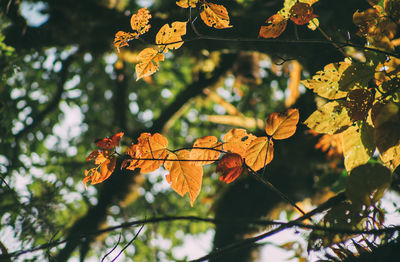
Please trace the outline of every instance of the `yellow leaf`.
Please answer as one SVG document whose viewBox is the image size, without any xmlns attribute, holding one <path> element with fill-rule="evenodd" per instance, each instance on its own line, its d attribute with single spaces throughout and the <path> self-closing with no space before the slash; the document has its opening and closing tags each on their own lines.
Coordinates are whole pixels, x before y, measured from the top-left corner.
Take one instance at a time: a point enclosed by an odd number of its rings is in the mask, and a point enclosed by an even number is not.
<svg viewBox="0 0 400 262">
<path fill-rule="evenodd" d="M 337 101 L 333 101 L 327 103 L 311 114 L 308 118 L 304 123 L 311 129 L 319 133 L 332 134 L 340 133 L 353 124 L 343 103 Z"/>
<path fill-rule="evenodd" d="M 186 34 L 186 28 L 187 22 L 173 22 L 171 26 L 171 27 L 167 24 L 164 25 L 159 31 L 156 36 L 156 43 L 162 46 L 159 47 L 166 52 L 170 49 L 177 49 L 181 47 L 183 45 L 182 36 Z M 173 44 L 168 44 L 168 43 L 172 43 Z M 163 44 L 167 44 L 168 45 L 163 45 Z"/>
<path fill-rule="evenodd" d="M 195 8 L 197 3 L 198 3 L 198 0 L 179 0 L 175 3 L 179 6 L 183 8 L 188 8 L 190 7 Z"/>
<path fill-rule="evenodd" d="M 269 25 L 265 26 L 261 26 L 258 37 L 267 38 L 275 38 L 281 35 L 285 29 L 287 24 L 287 20 L 283 16 L 279 14 L 276 14 L 272 16 L 265 22 Z"/>
<path fill-rule="evenodd" d="M 130 23 L 131 23 L 131 28 L 135 31 L 140 35 L 145 33 L 150 29 L 149 20 L 152 17 L 149 11 L 145 8 L 142 8 L 138 10 L 137 14 L 134 14 L 132 15 Z"/>
<path fill-rule="evenodd" d="M 250 133 L 249 133 L 244 129 L 231 129 L 223 136 L 223 140 L 224 142 L 223 146 L 224 150 L 229 151 L 229 152 L 238 154 L 244 158 L 246 155 L 246 150 L 252 141 L 257 137 Z"/>
<path fill-rule="evenodd" d="M 343 132 L 342 140 L 342 144 L 344 157 L 344 162 L 346 170 L 349 171 L 356 167 L 367 163 L 373 154 L 376 147 L 374 143 L 373 132 L 373 128 L 364 122 L 361 127 L 355 126 L 350 126 L 347 130 Z"/>
<path fill-rule="evenodd" d="M 347 93 L 343 91 L 339 90 L 339 81 L 343 73 L 350 64 L 345 62 L 341 62 L 339 63 L 333 63 L 326 65 L 322 71 L 319 71 L 310 79 L 302 81 L 305 87 L 311 89 L 320 96 L 329 99 L 337 99 L 341 98 L 346 97 Z"/>
<path fill-rule="evenodd" d="M 200 166 L 213 163 L 216 159 L 217 160 L 220 154 L 221 153 L 215 150 L 218 150 L 222 150 L 222 145 L 215 136 L 206 136 L 196 140 L 193 146 L 193 148 L 190 152 L 190 159 L 193 160 L 208 160 L 206 161 L 194 161 L 193 164 L 197 166 Z M 208 150 L 204 148 L 210 148 L 217 149 L 213 150 Z M 196 149 L 196 147 L 199 148 L 203 148 L 203 149 Z"/>
<path fill-rule="evenodd" d="M 360 88 L 364 88 L 368 87 L 369 81 L 373 79 L 375 71 L 375 67 L 365 63 L 361 63 L 355 62 L 357 63 L 353 63 L 345 69 L 341 75 L 339 82 L 338 81 L 339 86 L 339 90 L 347 92 L 354 89 Z"/>
<path fill-rule="evenodd" d="M 152 172 L 156 170 L 161 166 L 163 162 L 167 157 L 169 153 L 167 148 L 168 144 L 168 140 L 162 134 L 156 133 L 152 135 L 149 133 L 142 133 L 138 140 L 138 146 L 134 149 L 136 149 L 136 156 L 141 159 L 146 159 L 144 160 L 139 160 L 135 167 L 140 168 L 140 173 L 148 173 Z"/>
<path fill-rule="evenodd" d="M 151 48 L 146 48 L 140 52 L 137 58 L 137 59 L 141 61 L 141 62 L 137 64 L 135 70 L 136 70 L 137 78 L 136 82 L 137 81 L 141 78 L 152 75 L 154 73 L 158 70 L 159 66 L 159 62 L 164 60 L 164 54 L 160 53 L 155 49 Z"/>
<path fill-rule="evenodd" d="M 115 36 L 114 41 L 114 45 L 117 49 L 119 53 L 121 48 L 125 46 L 128 46 L 128 42 L 134 39 L 136 39 L 138 38 L 138 34 L 136 33 L 129 33 L 122 31 L 118 31 Z"/>
<path fill-rule="evenodd" d="M 273 141 L 268 139 L 268 137 L 257 137 L 251 142 L 246 151 L 245 156 L 245 163 L 255 171 L 259 170 L 272 161 L 274 148 L 273 147 Z"/>
<path fill-rule="evenodd" d="M 202 19 L 207 26 L 217 28 L 215 29 L 220 29 L 233 27 L 229 25 L 229 16 L 227 11 L 225 7 L 224 6 L 206 2 L 203 5 L 203 10 L 200 14 L 201 19 Z"/>
<path fill-rule="evenodd" d="M 168 183 L 170 183 L 172 189 L 177 192 L 180 196 L 184 196 L 187 193 L 189 193 L 190 201 L 192 207 L 193 204 L 198 195 L 199 195 L 202 183 L 203 171 L 202 166 L 195 166 L 191 161 L 184 161 L 189 159 L 190 152 L 186 150 L 182 150 L 177 153 L 178 154 L 172 153 L 169 155 L 167 160 L 164 165 L 165 169 L 169 171 L 169 173 L 166 177 Z M 175 160 L 173 161 L 167 161 L 169 160 Z"/>
<path fill-rule="evenodd" d="M 270 114 L 267 120 L 265 130 L 268 135 L 277 140 L 289 138 L 291 136 L 295 133 L 299 119 L 299 113 L 298 109 L 289 109 L 284 113 L 277 113 L 275 112 Z"/>
</svg>

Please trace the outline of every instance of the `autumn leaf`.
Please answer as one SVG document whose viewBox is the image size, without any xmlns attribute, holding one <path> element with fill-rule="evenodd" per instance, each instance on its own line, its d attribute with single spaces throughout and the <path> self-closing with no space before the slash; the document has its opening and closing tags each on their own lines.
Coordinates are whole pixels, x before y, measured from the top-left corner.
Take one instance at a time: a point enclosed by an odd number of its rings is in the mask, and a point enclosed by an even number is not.
<svg viewBox="0 0 400 262">
<path fill-rule="evenodd" d="M 218 165 L 216 169 L 216 172 L 221 174 L 220 178 L 219 179 L 224 182 L 226 183 L 230 183 L 237 179 L 239 176 L 243 171 L 243 159 L 239 154 L 233 153 L 227 153 L 220 159 Z"/>
<path fill-rule="evenodd" d="M 152 172 L 156 170 L 161 166 L 163 162 L 167 157 L 169 153 L 167 148 L 168 144 L 168 140 L 162 134 L 156 133 L 152 135 L 149 133 L 142 133 L 138 140 L 138 144 L 136 148 L 136 156 L 140 159 L 136 165 L 137 168 L 140 168 L 140 173 L 148 173 Z"/>
<path fill-rule="evenodd" d="M 328 158 L 335 156 L 339 156 L 340 158 L 343 154 L 342 139 L 342 133 L 338 133 L 340 134 L 328 135 L 330 134 L 325 134 L 320 137 L 316 145 L 315 144 L 315 149 L 319 149 L 323 152 L 326 152 Z"/>
<path fill-rule="evenodd" d="M 159 63 L 160 61 L 164 61 L 164 54 L 159 52 L 158 50 L 151 48 L 147 48 L 143 50 L 138 54 L 137 59 L 141 61 L 141 62 L 137 64 L 135 68 L 137 76 L 136 82 L 137 81 L 144 77 L 149 76 L 158 71 L 159 67 Z"/>
<path fill-rule="evenodd" d="M 183 45 L 182 36 L 186 34 L 186 28 L 187 22 L 172 22 L 171 27 L 167 24 L 164 25 L 159 31 L 156 36 L 156 44 L 161 45 L 160 48 L 166 52 L 170 49 L 177 49 L 181 47 Z M 168 44 L 166 43 L 172 43 L 174 44 Z M 162 45 L 166 44 L 168 45 Z"/>
<path fill-rule="evenodd" d="M 363 123 L 360 127 L 356 126 L 350 126 L 347 130 L 343 132 L 343 136 L 342 143 L 345 167 L 347 171 L 350 171 L 356 167 L 367 163 L 372 156 L 374 152 L 376 147 L 374 143 L 373 132 L 373 127 L 367 124 L 368 123 Z"/>
<path fill-rule="evenodd" d="M 96 149 L 96 150 L 93 151 L 87 156 L 86 161 L 89 161 L 93 159 L 97 158 L 98 154 L 99 156 L 100 151 Z"/>
<path fill-rule="evenodd" d="M 191 206 L 192 206 L 200 191 L 202 183 L 203 171 L 202 166 L 196 166 L 190 161 L 184 161 L 189 159 L 190 153 L 186 150 L 180 150 L 177 154 L 173 153 L 169 154 L 168 158 L 164 165 L 165 169 L 169 171 L 169 173 L 166 177 L 168 183 L 170 183 L 171 188 L 175 191 L 181 196 L 184 196 L 187 192 L 189 195 Z"/>
<path fill-rule="evenodd" d="M 85 188 L 87 188 L 87 184 L 90 180 L 92 185 L 93 184 L 97 184 L 102 182 L 106 180 L 113 172 L 115 168 L 116 162 L 116 157 L 111 157 L 113 158 L 107 159 L 99 166 L 100 170 L 101 171 L 96 170 L 99 168 L 94 168 L 85 171 L 85 177 L 83 181 Z"/>
<path fill-rule="evenodd" d="M 276 14 L 272 16 L 267 20 L 266 19 L 267 26 L 261 26 L 258 37 L 267 38 L 276 38 L 282 34 L 285 29 L 287 24 L 287 20 L 283 16 L 279 14 Z"/>
<path fill-rule="evenodd" d="M 133 14 L 131 17 L 130 24 L 131 22 L 131 28 L 135 31 L 140 35 L 144 34 L 145 33 L 150 29 L 149 20 L 152 17 L 149 11 L 145 8 L 142 8 L 138 10 L 137 14 Z"/>
<path fill-rule="evenodd" d="M 339 63 L 333 63 L 326 65 L 322 71 L 319 71 L 310 79 L 302 81 L 301 82 L 306 88 L 311 89 L 320 96 L 329 99 L 337 99 L 341 98 L 346 97 L 347 93 L 343 91 L 339 90 L 339 82 L 343 73 L 350 65 L 349 63 L 345 62 L 341 62 Z"/>
<path fill-rule="evenodd" d="M 359 88 L 361 89 L 355 89 L 349 92 L 346 99 L 346 107 L 348 111 L 348 113 L 350 117 L 353 121 L 365 120 L 366 119 L 369 112 L 372 107 L 374 99 L 374 93 L 367 89 L 363 89 Z"/>
<path fill-rule="evenodd" d="M 244 158 L 246 155 L 246 150 L 252 141 L 257 137 L 250 133 L 249 133 L 244 129 L 231 129 L 223 136 L 223 140 L 224 142 L 223 146 L 224 150 L 241 155 Z"/>
<path fill-rule="evenodd" d="M 220 151 L 216 151 L 218 150 L 222 150 L 222 145 L 215 136 L 206 136 L 196 140 L 193 146 L 193 148 L 190 152 L 190 159 L 193 160 L 197 160 L 193 162 L 194 165 L 199 166 L 210 164 L 216 161 L 220 155 Z M 216 150 L 206 149 L 204 148 L 212 148 Z M 197 161 L 199 160 L 208 160 L 206 161 Z M 203 148 L 201 149 L 195 149 L 197 148 Z"/>
<path fill-rule="evenodd" d="M 124 47 L 125 46 L 129 46 L 128 43 L 130 41 L 138 38 L 138 34 L 136 32 L 134 33 L 129 33 L 122 31 L 118 31 L 115 36 L 114 41 L 114 45 L 117 49 L 118 52 L 120 52 L 120 48 Z"/>
<path fill-rule="evenodd" d="M 97 146 L 104 149 L 111 149 L 115 147 L 119 146 L 119 143 L 124 134 L 124 132 L 119 132 L 111 137 L 107 137 L 102 139 L 95 139 L 95 142 L 96 146 Z"/>
<path fill-rule="evenodd" d="M 339 85 L 339 90 L 347 92 L 353 90 L 353 89 L 366 88 L 368 87 L 368 83 L 374 78 L 375 67 L 366 63 L 353 63 L 345 69 L 341 75 L 341 77 L 338 83 Z"/>
<path fill-rule="evenodd" d="M 317 110 L 312 113 L 304 123 L 311 129 L 319 133 L 330 134 L 335 134 L 343 132 L 348 127 L 353 124 L 343 103 L 338 101 L 333 101 L 325 104 Z"/>
<path fill-rule="evenodd" d="M 183 8 L 188 8 L 190 7 L 195 8 L 197 3 L 198 3 L 199 0 L 179 0 L 175 3 L 179 6 Z"/>
<path fill-rule="evenodd" d="M 259 170 L 272 161 L 273 157 L 274 148 L 273 147 L 273 141 L 269 139 L 267 138 L 269 137 L 258 137 L 253 140 L 252 141 L 248 147 L 245 154 L 245 161 L 247 165 L 255 171 Z"/>
<path fill-rule="evenodd" d="M 203 6 L 202 4 L 203 10 L 200 14 L 201 19 L 202 19 L 207 26 L 217 28 L 215 29 L 220 29 L 233 27 L 229 25 L 229 16 L 227 11 L 225 7 L 224 6 L 206 2 L 204 2 Z"/>
<path fill-rule="evenodd" d="M 270 114 L 267 120 L 265 130 L 268 135 L 277 140 L 289 138 L 291 136 L 295 133 L 299 119 L 299 113 L 298 109 L 289 109 L 284 113 L 277 113 L 275 112 Z"/>
<path fill-rule="evenodd" d="M 299 25 L 303 25 L 308 23 L 314 18 L 318 16 L 313 13 L 313 9 L 309 4 L 305 3 L 297 2 L 290 10 L 289 12 L 290 18 L 295 24 Z"/>
</svg>

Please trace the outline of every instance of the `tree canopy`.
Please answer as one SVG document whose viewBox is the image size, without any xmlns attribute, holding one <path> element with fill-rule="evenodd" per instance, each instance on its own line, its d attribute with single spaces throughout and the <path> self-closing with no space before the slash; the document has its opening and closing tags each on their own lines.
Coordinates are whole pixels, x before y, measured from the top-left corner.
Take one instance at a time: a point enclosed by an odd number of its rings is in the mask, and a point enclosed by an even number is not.
<svg viewBox="0 0 400 262">
<path fill-rule="evenodd" d="M 304 241 L 290 240 L 279 247 L 300 261 L 310 260 L 313 254 L 322 260 L 347 261 L 372 261 L 393 259 L 399 244 L 399 210 L 393 198 L 398 200 L 400 152 L 400 4 L 399 0 L 338 1 L 316 0 L 249 0 L 209 1 L 204 0 L 154 1 L 71 0 L 67 1 L 1 0 L 0 27 L 0 198 L 0 260 L 9 261 L 66 261 L 72 258 L 108 261 L 125 258 L 137 261 L 189 261 L 175 252 L 190 237 L 213 231 L 212 249 L 191 261 L 257 261 L 270 236 L 292 229 L 300 230 Z"/>
</svg>

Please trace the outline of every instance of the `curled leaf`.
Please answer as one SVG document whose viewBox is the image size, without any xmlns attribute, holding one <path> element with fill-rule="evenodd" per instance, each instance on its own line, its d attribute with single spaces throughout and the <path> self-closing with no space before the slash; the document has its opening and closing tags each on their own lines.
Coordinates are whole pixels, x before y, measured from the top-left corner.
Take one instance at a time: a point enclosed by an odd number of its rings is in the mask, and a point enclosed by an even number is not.
<svg viewBox="0 0 400 262">
<path fill-rule="evenodd" d="M 217 28 L 215 29 L 220 29 L 233 27 L 229 25 L 229 16 L 227 11 L 225 7 L 224 6 L 206 2 L 204 2 L 203 6 L 203 10 L 200 14 L 201 19 L 202 19 L 207 26 Z"/>
<path fill-rule="evenodd" d="M 282 34 L 285 29 L 287 24 L 287 20 L 283 16 L 279 14 L 276 14 L 272 16 L 265 22 L 269 25 L 265 26 L 261 26 L 258 37 L 267 38 L 276 38 Z"/>
<path fill-rule="evenodd" d="M 230 183 L 237 179 L 242 172 L 243 170 L 243 159 L 239 154 L 231 153 L 227 153 L 220 159 L 218 165 L 216 169 L 216 172 L 221 174 L 220 178 L 219 179 L 224 182 L 226 183 Z"/>
<path fill-rule="evenodd" d="M 171 26 L 171 27 L 167 24 L 164 25 L 159 31 L 156 36 L 156 43 L 162 46 L 159 47 L 165 51 L 163 52 L 167 52 L 169 48 L 170 49 L 177 49 L 183 45 L 182 36 L 186 34 L 186 28 L 187 22 L 173 22 Z M 168 43 L 173 43 L 171 44 L 166 44 Z M 167 45 L 162 45 L 165 44 Z"/>
<path fill-rule="evenodd" d="M 119 143 L 124 134 L 124 132 L 119 132 L 111 137 L 107 137 L 102 139 L 96 139 L 95 142 L 96 146 L 97 146 L 104 149 L 111 149 L 119 145 Z"/>
<path fill-rule="evenodd" d="M 189 161 L 185 161 L 190 159 L 189 157 L 190 153 L 186 150 L 182 150 L 177 153 L 178 154 L 172 153 L 169 155 L 167 160 L 164 165 L 165 169 L 169 171 L 169 173 L 166 177 L 167 182 L 170 183 L 172 189 L 176 192 L 181 196 L 183 196 L 187 193 L 189 194 L 191 206 L 193 206 L 193 204 L 198 195 L 199 195 L 202 183 L 203 171 L 202 167 L 193 165 L 193 163 Z"/>
<path fill-rule="evenodd" d="M 206 136 L 196 140 L 190 153 L 190 159 L 193 160 L 197 160 L 192 163 L 197 166 L 200 166 L 213 163 L 217 160 L 221 152 L 217 150 L 222 150 L 222 145 L 215 136 Z M 197 161 L 199 160 L 205 160 L 203 161 Z M 210 149 L 205 149 L 207 148 L 212 148 Z M 216 150 L 211 150 L 214 149 Z"/>
<path fill-rule="evenodd" d="M 159 69 L 159 63 L 160 61 L 164 61 L 164 54 L 158 52 L 158 50 L 151 48 L 147 48 L 143 50 L 142 50 L 137 57 L 137 59 L 141 61 L 141 62 L 137 64 L 135 68 L 137 76 L 136 82 L 137 81 L 141 78 L 152 75 L 153 74 Z"/>
<path fill-rule="evenodd" d="M 299 120 L 299 113 L 298 109 L 289 109 L 284 113 L 279 113 L 273 112 L 275 113 L 270 114 L 267 120 L 265 130 L 268 135 L 277 140 L 289 138 L 291 136 L 296 132 L 297 124 Z"/>
<path fill-rule="evenodd" d="M 308 23 L 314 18 L 318 16 L 313 13 L 313 9 L 309 4 L 305 3 L 298 2 L 294 5 L 293 5 L 289 12 L 290 18 L 295 24 L 299 25 L 303 25 Z"/>
<path fill-rule="evenodd" d="M 273 154 L 274 150 L 273 145 L 273 141 L 268 139 L 268 137 L 258 137 L 252 141 L 248 147 L 246 151 L 246 156 L 245 161 L 247 165 L 255 171 L 259 170 L 271 162 L 273 158 Z"/>
</svg>

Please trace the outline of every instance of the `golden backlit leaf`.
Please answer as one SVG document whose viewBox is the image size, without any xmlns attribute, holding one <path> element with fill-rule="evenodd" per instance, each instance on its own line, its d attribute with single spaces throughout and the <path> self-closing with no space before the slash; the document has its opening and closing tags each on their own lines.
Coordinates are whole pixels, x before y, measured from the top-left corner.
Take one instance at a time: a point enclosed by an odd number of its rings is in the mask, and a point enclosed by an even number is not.
<svg viewBox="0 0 400 262">
<path fill-rule="evenodd" d="M 217 168 L 216 167 L 216 172 L 221 174 L 220 178 L 219 179 L 224 182 L 226 183 L 230 183 L 237 179 L 239 176 L 243 171 L 243 158 L 239 155 L 235 153 L 227 153 L 220 159 Z"/>
<path fill-rule="evenodd" d="M 218 150 L 222 150 L 222 143 L 218 141 L 218 139 L 214 136 L 206 136 L 196 140 L 193 146 L 193 148 L 190 152 L 190 159 L 193 160 L 197 160 L 193 162 L 194 165 L 199 166 L 210 164 L 216 161 L 220 155 L 220 151 L 215 151 Z M 207 149 L 205 148 L 211 148 L 216 150 Z M 197 161 L 199 160 L 208 160 L 206 161 Z M 201 148 L 203 149 L 196 149 L 196 147 Z"/>
<path fill-rule="evenodd" d="M 245 157 L 247 147 L 249 146 L 252 141 L 257 137 L 250 133 L 249 133 L 244 129 L 231 129 L 223 136 L 223 140 L 224 142 L 223 146 L 224 150 L 229 152 L 238 154 L 244 158 Z"/>
<path fill-rule="evenodd" d="M 152 17 L 149 11 L 145 8 L 142 8 L 138 10 L 137 14 L 133 14 L 130 21 L 131 25 L 131 28 L 135 31 L 140 35 L 141 35 L 145 33 L 150 29 L 149 20 Z"/>
<path fill-rule="evenodd" d="M 258 137 L 251 141 L 251 142 L 246 151 L 245 156 L 245 161 L 247 165 L 255 171 L 259 170 L 271 162 L 273 158 L 273 154 L 274 150 L 273 145 L 273 141 L 268 139 L 268 137 Z"/>
<path fill-rule="evenodd" d="M 374 152 L 376 147 L 374 142 L 373 131 L 373 127 L 366 123 L 362 123 L 361 127 L 355 126 L 350 126 L 347 130 L 343 132 L 342 141 L 344 160 L 345 167 L 347 171 L 351 171 L 355 167 L 365 164 L 372 156 Z"/>
<path fill-rule="evenodd" d="M 266 126 L 265 130 L 268 135 L 277 140 L 289 138 L 291 136 L 296 132 L 297 124 L 299 120 L 299 113 L 298 109 L 289 109 L 284 113 L 277 113 L 275 112 L 270 114 L 266 122 Z"/>
<path fill-rule="evenodd" d="M 136 32 L 134 33 L 129 33 L 122 31 L 118 31 L 115 36 L 114 41 L 114 45 L 117 49 L 118 52 L 120 52 L 120 48 L 124 47 L 125 46 L 129 46 L 128 43 L 130 41 L 138 38 L 138 34 Z"/>
<path fill-rule="evenodd" d="M 289 12 L 290 18 L 295 24 L 299 25 L 303 25 L 308 23 L 314 18 L 318 16 L 313 13 L 313 9 L 309 4 L 305 3 L 298 2 L 294 5 L 293 5 Z"/>
<path fill-rule="evenodd" d="M 338 101 L 333 101 L 327 103 L 312 113 L 304 123 L 311 129 L 317 132 L 317 133 L 332 134 L 340 133 L 353 124 L 343 103 Z"/>
<path fill-rule="evenodd" d="M 199 0 L 179 0 L 175 3 L 179 6 L 183 8 L 188 8 L 190 7 L 195 8 L 197 3 L 198 3 Z"/>
<path fill-rule="evenodd" d="M 310 79 L 302 81 L 301 82 L 306 88 L 311 89 L 320 96 L 329 99 L 337 99 L 341 98 L 346 97 L 347 93 L 343 91 L 339 90 L 339 81 L 343 73 L 351 64 L 344 62 L 339 63 L 333 63 L 326 65 L 322 71 L 319 71 Z"/>
<path fill-rule="evenodd" d="M 202 4 L 203 9 L 200 14 L 200 16 L 203 21 L 207 26 L 217 28 L 215 29 L 220 29 L 233 27 L 229 25 L 229 16 L 227 11 L 225 7 L 224 6 L 206 2 L 204 2 L 203 6 Z"/>
<path fill-rule="evenodd" d="M 187 22 L 172 22 L 171 27 L 167 24 L 164 25 L 159 31 L 156 36 L 156 42 L 164 52 L 167 52 L 169 48 L 170 49 L 177 49 L 181 47 L 183 45 L 182 36 L 186 34 L 186 28 Z M 173 44 L 168 44 L 168 43 L 172 43 Z M 168 45 L 163 45 L 163 44 L 167 44 Z"/>
<path fill-rule="evenodd" d="M 85 188 L 87 188 L 87 184 L 90 180 L 92 184 L 97 184 L 102 182 L 109 178 L 109 177 L 113 172 L 115 168 L 116 162 L 116 157 L 111 157 L 113 158 L 107 159 L 100 165 L 100 173 L 97 169 L 99 168 L 94 168 L 85 171 L 85 177 L 83 181 Z"/>
<path fill-rule="evenodd" d="M 170 183 L 171 188 L 175 191 L 181 196 L 183 196 L 187 193 L 189 194 L 191 207 L 199 194 L 201 189 L 203 173 L 203 170 L 201 166 L 196 166 L 190 161 L 184 161 L 190 159 L 189 157 L 190 153 L 186 150 L 180 150 L 177 154 L 173 153 L 169 154 L 168 159 L 164 165 L 165 169 L 169 171 L 169 173 L 166 177 L 168 183 Z M 167 161 L 169 160 L 175 160 L 173 161 Z M 182 159 L 183 161 L 177 161 Z"/>
<path fill-rule="evenodd" d="M 285 29 L 287 24 L 287 20 L 283 16 L 279 14 L 276 14 L 272 16 L 265 22 L 269 25 L 265 26 L 261 26 L 258 37 L 267 38 L 275 38 L 281 35 Z"/>
<path fill-rule="evenodd" d="M 167 148 L 168 142 L 167 138 L 160 134 L 156 133 L 152 135 L 149 133 L 142 133 L 138 139 L 138 143 L 136 148 L 136 156 L 144 160 L 139 160 L 135 166 L 139 168 L 141 173 L 149 173 L 154 171 L 158 169 L 162 165 L 164 161 L 167 157 L 169 153 Z"/>
<path fill-rule="evenodd" d="M 164 61 L 164 55 L 163 53 L 159 53 L 158 50 L 151 48 L 147 48 L 143 50 L 142 50 L 137 57 L 137 59 L 141 61 L 141 62 L 137 64 L 135 68 L 137 76 L 136 82 L 137 81 L 141 78 L 152 75 L 153 74 L 159 69 L 159 63 L 160 61 Z"/>
</svg>

